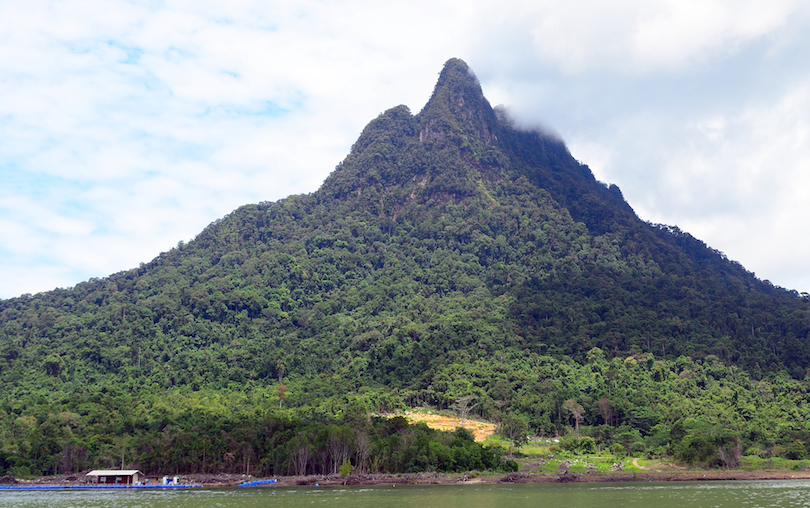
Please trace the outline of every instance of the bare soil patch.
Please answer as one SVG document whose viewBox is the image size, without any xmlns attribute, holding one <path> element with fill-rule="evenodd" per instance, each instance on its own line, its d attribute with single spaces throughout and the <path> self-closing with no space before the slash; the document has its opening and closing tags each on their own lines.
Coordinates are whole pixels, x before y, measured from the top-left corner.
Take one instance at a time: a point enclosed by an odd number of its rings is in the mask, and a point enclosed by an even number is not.
<svg viewBox="0 0 810 508">
<path fill-rule="evenodd" d="M 427 426 L 433 429 L 445 431 L 452 431 L 461 426 L 461 421 L 459 417 L 453 416 L 440 415 L 427 412 L 415 411 L 406 411 L 403 416 L 411 423 L 425 422 Z M 495 424 L 474 419 L 466 418 L 464 422 L 464 427 L 472 433 L 476 441 L 482 442 L 489 436 L 495 433 L 496 428 Z"/>
</svg>

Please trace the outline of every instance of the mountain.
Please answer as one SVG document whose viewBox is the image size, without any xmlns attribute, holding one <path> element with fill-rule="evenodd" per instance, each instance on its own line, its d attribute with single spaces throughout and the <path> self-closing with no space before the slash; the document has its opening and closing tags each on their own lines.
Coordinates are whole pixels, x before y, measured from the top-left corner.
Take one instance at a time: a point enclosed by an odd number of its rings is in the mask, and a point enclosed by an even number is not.
<svg viewBox="0 0 810 508">
<path fill-rule="evenodd" d="M 523 414 L 535 432 L 561 432 L 570 421 L 562 406 L 567 399 L 585 400 L 585 424 L 629 425 L 640 437 L 652 434 L 655 423 L 674 425 L 679 415 L 652 408 L 658 393 L 682 389 L 694 401 L 715 384 L 752 394 L 760 382 L 803 383 L 810 364 L 810 303 L 795 292 L 772 286 L 678 228 L 640 221 L 617 186 L 601 184 L 554 136 L 516 128 L 506 113 L 489 105 L 475 76 L 462 60 L 448 60 L 427 105 L 415 116 L 403 105 L 388 110 L 369 123 L 347 156 L 315 193 L 242 207 L 210 225 L 195 238 L 137 268 L 59 290 L 0 301 L 0 430 L 17 454 L 26 447 L 19 436 L 48 422 L 51 414 L 74 413 L 85 434 L 92 424 L 119 436 L 177 429 L 199 403 L 192 392 L 212 397 L 217 393 L 248 393 L 245 405 L 258 408 L 270 400 L 317 414 L 339 414 L 346 399 L 370 410 L 422 404 L 446 407 L 468 393 L 480 397 L 482 417 L 497 418 L 508 410 Z M 169 392 L 182 399 L 185 412 L 155 403 Z M 157 405 L 167 414 L 179 411 L 171 420 L 155 417 Z M 103 406 L 112 412 L 103 418 L 96 413 Z M 55 447 L 64 456 L 65 436 Z M 616 380 L 630 375 L 623 389 Z M 289 390 L 276 393 L 282 381 Z"/>
</svg>

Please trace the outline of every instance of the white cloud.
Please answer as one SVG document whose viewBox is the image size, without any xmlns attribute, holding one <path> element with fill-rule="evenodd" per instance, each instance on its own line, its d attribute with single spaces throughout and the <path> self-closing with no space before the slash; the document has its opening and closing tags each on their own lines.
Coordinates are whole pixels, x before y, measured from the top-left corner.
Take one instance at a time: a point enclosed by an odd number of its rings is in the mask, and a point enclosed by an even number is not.
<svg viewBox="0 0 810 508">
<path fill-rule="evenodd" d="M 526 69 L 532 78 L 537 78 L 538 67 L 549 67 L 574 75 L 600 70 L 632 74 L 675 70 L 691 63 L 699 63 L 717 55 L 726 54 L 757 38 L 772 35 L 794 16 L 805 11 L 800 3 L 792 0 L 770 1 L 692 0 L 618 0 L 611 2 L 599 2 L 591 0 L 574 0 L 563 2 L 549 0 L 533 2 L 507 1 L 481 10 L 478 26 L 486 36 L 477 42 L 478 49 L 486 53 L 488 44 L 500 47 L 496 58 L 507 64 L 534 67 L 533 71 Z"/>
<path fill-rule="evenodd" d="M 367 1 L 237 2 L 141 2 L 59 1 L 8 2 L 0 6 L 0 244 L 0 298 L 63 286 L 131 267 L 196 235 L 204 226 L 242 204 L 313 191 L 345 155 L 364 125 L 385 109 L 404 103 L 416 112 L 425 104 L 443 62 L 454 55 L 466 59 L 481 79 L 491 103 L 505 102 L 526 124 L 543 124 L 563 134 L 575 156 L 592 166 L 599 179 L 618 183 L 642 217 L 681 225 L 778 284 L 795 287 L 810 276 L 791 252 L 806 256 L 808 227 L 793 225 L 805 211 L 807 86 L 810 80 L 795 59 L 807 53 L 807 12 L 798 2 L 619 0 L 611 3 L 577 0 L 571 2 L 507 0 L 499 2 L 418 1 L 394 4 Z M 752 217 L 770 232 L 753 243 L 745 239 L 757 232 Z M 784 256 L 769 256 L 763 246 L 773 243 Z"/>
<path fill-rule="evenodd" d="M 762 2 L 758 1 L 701 0 L 690 2 L 665 0 L 648 4 L 637 19 L 636 28 L 632 35 L 632 53 L 639 63 L 654 66 L 680 64 L 696 59 L 701 60 L 720 51 L 727 51 L 737 45 L 771 33 L 785 23 L 800 5 L 792 0 Z"/>
</svg>

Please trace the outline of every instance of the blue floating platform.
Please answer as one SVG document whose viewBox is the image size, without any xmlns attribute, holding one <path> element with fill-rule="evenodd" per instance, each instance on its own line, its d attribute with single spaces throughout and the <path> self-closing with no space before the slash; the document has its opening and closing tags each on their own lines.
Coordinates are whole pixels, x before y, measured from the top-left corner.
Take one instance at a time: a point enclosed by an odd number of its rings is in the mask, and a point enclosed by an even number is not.
<svg viewBox="0 0 810 508">
<path fill-rule="evenodd" d="M 255 480 L 241 483 L 236 486 L 238 487 L 248 487 L 265 485 L 277 483 L 277 479 L 264 479 L 262 480 Z"/>
</svg>

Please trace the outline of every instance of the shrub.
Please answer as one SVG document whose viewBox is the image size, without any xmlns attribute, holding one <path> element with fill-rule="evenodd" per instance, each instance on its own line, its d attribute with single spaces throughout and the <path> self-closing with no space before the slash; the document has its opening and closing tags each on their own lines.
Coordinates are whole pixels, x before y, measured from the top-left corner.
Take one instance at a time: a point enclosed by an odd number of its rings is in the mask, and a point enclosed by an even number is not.
<svg viewBox="0 0 810 508">
<path fill-rule="evenodd" d="M 756 446 L 748 447 L 745 451 L 745 455 L 751 456 L 755 456 L 761 458 L 765 458 L 765 454 L 764 450 Z"/>
<path fill-rule="evenodd" d="M 789 444 L 786 449 L 784 454 L 785 458 L 793 460 L 799 460 L 803 459 L 807 457 L 807 450 L 805 445 L 803 441 L 797 439 L 792 443 Z"/>
<path fill-rule="evenodd" d="M 345 460 L 339 467 L 339 474 L 341 477 L 348 476 L 353 471 L 355 467 L 347 460 Z"/>
<path fill-rule="evenodd" d="M 578 455 L 585 454 L 591 454 L 596 453 L 596 444 L 594 438 L 587 436 L 581 437 L 577 437 L 573 435 L 568 435 L 563 438 L 560 443 L 560 447 L 565 450 L 571 451 L 573 453 Z"/>
<path fill-rule="evenodd" d="M 579 439 L 578 449 L 580 454 L 594 454 L 597 452 L 595 440 L 591 437 L 586 436 Z"/>
<path fill-rule="evenodd" d="M 667 455 L 667 450 L 665 446 L 659 446 L 654 448 L 647 451 L 646 456 L 649 459 L 654 459 L 661 458 Z"/>
<path fill-rule="evenodd" d="M 638 442 L 631 443 L 628 448 L 629 453 L 633 455 L 641 455 L 646 451 L 646 447 L 644 443 L 640 441 L 636 441 Z"/>
</svg>

